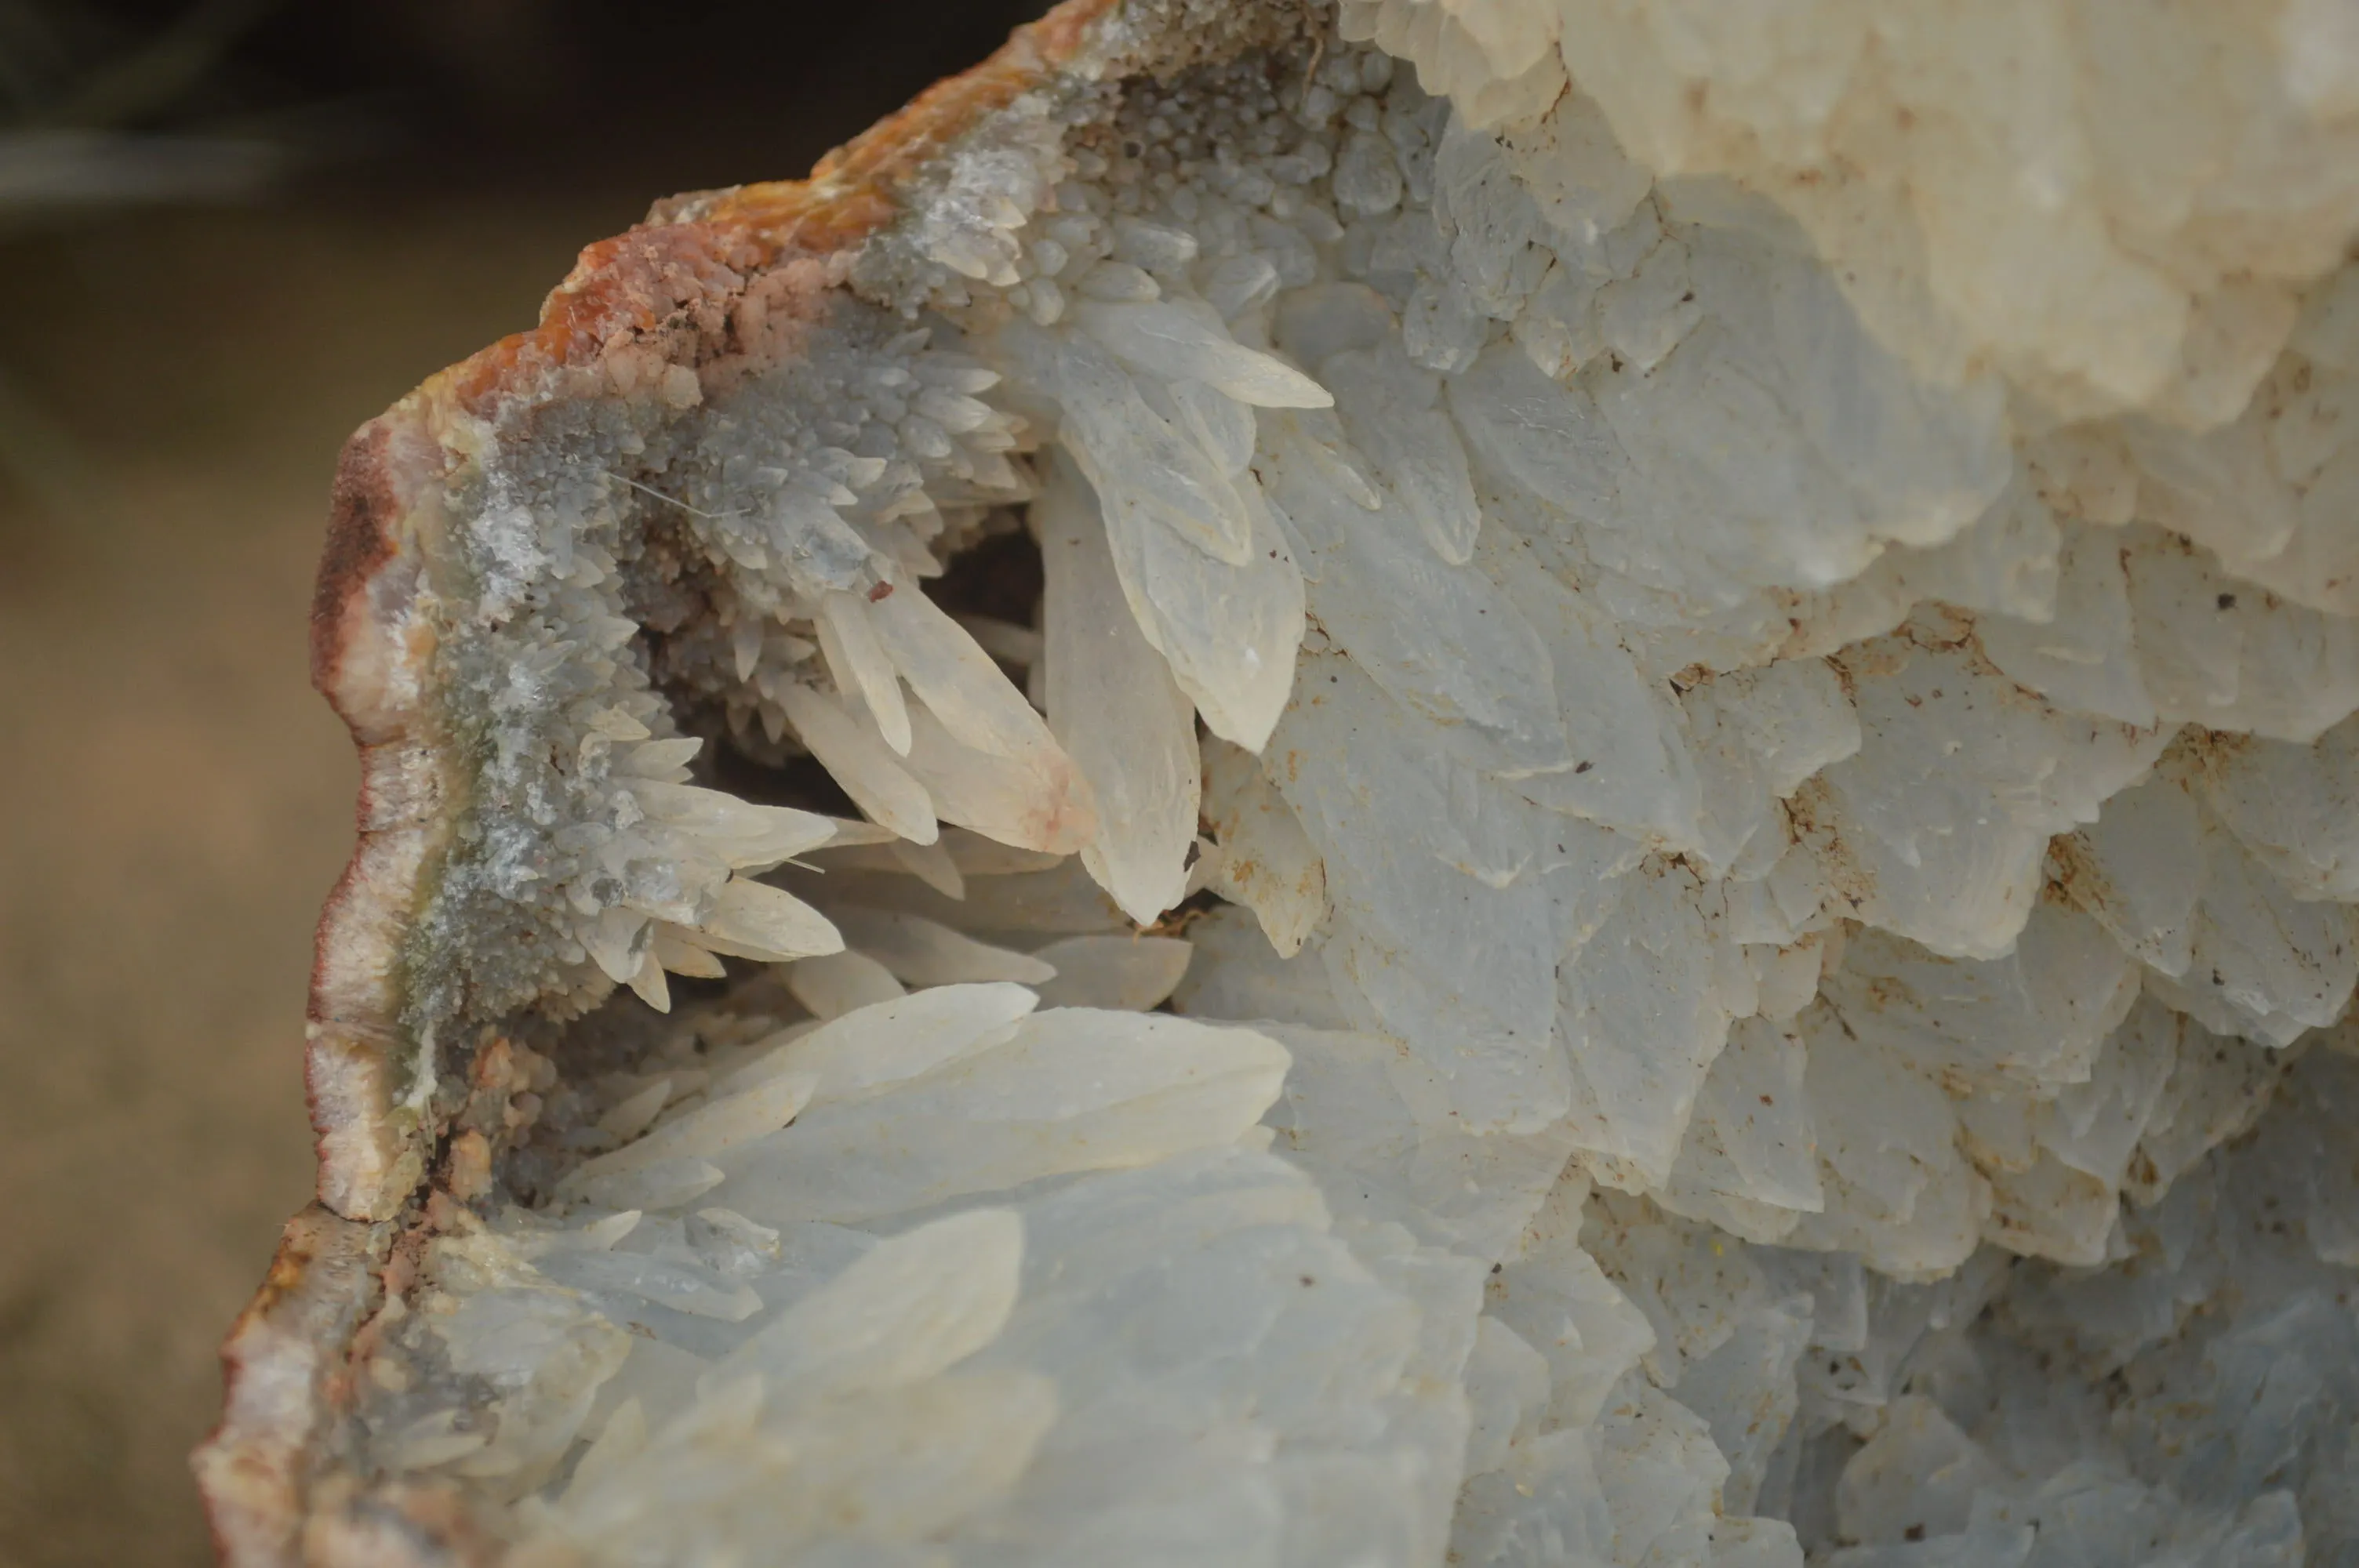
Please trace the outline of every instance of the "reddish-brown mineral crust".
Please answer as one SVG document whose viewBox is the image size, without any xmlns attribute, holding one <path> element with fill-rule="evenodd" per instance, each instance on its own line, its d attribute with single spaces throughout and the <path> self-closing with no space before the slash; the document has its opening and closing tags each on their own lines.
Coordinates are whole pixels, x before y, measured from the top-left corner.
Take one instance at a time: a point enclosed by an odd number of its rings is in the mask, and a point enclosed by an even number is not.
<svg viewBox="0 0 2359 1568">
<path fill-rule="evenodd" d="M 482 1527 L 455 1485 L 446 1482 L 390 1481 L 368 1487 L 351 1476 L 338 1475 L 322 1480 L 302 1527 L 299 1561 L 306 1564 L 333 1564 L 337 1568 L 486 1568 L 501 1560 L 503 1545 Z"/>
<path fill-rule="evenodd" d="M 332 1405 L 329 1385 L 342 1371 L 344 1346 L 377 1297 L 375 1227 L 345 1220 L 315 1205 L 288 1222 L 266 1281 L 232 1329 L 222 1351 L 227 1391 L 223 1421 L 192 1460 L 220 1552 L 228 1563 L 271 1563 L 296 1561 L 310 1473 L 322 1463 Z"/>
<path fill-rule="evenodd" d="M 360 611 L 351 600 L 395 552 L 391 530 L 399 511 L 387 456 L 393 427 L 386 418 L 371 421 L 350 438 L 341 454 L 332 493 L 328 528 L 316 582 L 310 625 L 310 646 L 313 685 L 324 693 L 334 687 L 345 639 L 342 629 L 346 617 Z"/>
<path fill-rule="evenodd" d="M 586 366 L 621 339 L 657 333 L 688 314 L 709 312 L 743 291 L 748 276 L 794 258 L 823 257 L 844 252 L 886 226 L 900 210 L 896 198 L 907 182 L 980 120 L 1049 81 L 1083 50 L 1092 25 L 1114 10 L 1117 0 L 1069 0 L 1043 19 L 1017 30 L 1002 49 L 976 68 L 934 86 L 899 112 L 821 159 L 807 180 L 758 183 L 676 197 L 657 205 L 647 224 L 585 248 L 569 277 L 549 296 L 538 328 L 508 337 L 427 383 L 421 394 L 473 413 L 486 412 L 547 368 Z"/>
<path fill-rule="evenodd" d="M 311 619 L 313 682 L 345 721 L 354 739 L 361 770 L 354 854 L 322 911 L 316 939 L 308 1016 L 307 1085 L 320 1158 L 319 1196 L 329 1207 L 351 1219 L 386 1218 L 418 1174 L 404 1169 L 402 1138 L 387 1119 L 394 1100 L 400 1002 L 397 968 L 402 939 L 419 903 L 421 873 L 456 780 L 427 732 L 421 686 L 432 646 L 421 510 L 429 508 L 448 460 L 417 417 L 414 396 L 352 438 L 340 463 Z"/>
</svg>

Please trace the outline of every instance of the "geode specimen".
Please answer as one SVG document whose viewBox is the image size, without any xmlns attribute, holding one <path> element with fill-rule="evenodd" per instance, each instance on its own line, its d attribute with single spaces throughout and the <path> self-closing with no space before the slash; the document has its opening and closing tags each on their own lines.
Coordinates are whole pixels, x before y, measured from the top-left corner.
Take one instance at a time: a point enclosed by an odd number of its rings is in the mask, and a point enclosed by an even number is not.
<svg viewBox="0 0 2359 1568">
<path fill-rule="evenodd" d="M 2359 1564 L 2359 24 L 2335 1 L 1927 0 L 1075 0 L 796 183 L 684 196 L 585 255 L 537 328 L 429 381 L 347 449 L 315 616 L 316 675 L 362 746 L 361 846 L 321 924 L 310 1052 L 321 1187 L 229 1346 L 229 1413 L 197 1463 L 226 1552 L 237 1563 L 1899 1565 Z"/>
</svg>

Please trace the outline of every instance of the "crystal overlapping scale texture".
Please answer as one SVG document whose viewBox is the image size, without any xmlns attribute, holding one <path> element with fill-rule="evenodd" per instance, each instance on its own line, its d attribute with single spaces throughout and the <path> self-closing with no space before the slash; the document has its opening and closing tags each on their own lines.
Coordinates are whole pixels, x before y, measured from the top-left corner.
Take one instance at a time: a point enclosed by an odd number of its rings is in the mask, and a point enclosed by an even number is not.
<svg viewBox="0 0 2359 1568">
<path fill-rule="evenodd" d="M 520 1504 L 521 1533 L 618 1561 L 684 1561 L 752 1539 L 854 1561 L 1432 1562 L 1765 1564 L 2332 1562 L 2359 1548 L 2349 1003 L 2359 971 L 2354 384 L 2359 73 L 2328 6 L 2201 7 L 2135 20 L 2057 6 L 1801 5 L 1731 20 L 1619 0 L 1348 0 L 1321 50 L 1136 82 L 1101 118 L 1027 101 L 973 135 L 857 272 L 863 293 L 805 326 L 790 364 L 579 444 L 629 452 L 635 480 L 528 442 L 476 510 L 487 777 L 506 823 L 457 889 L 532 912 L 556 936 L 532 983 L 643 995 L 735 956 L 787 962 L 762 999 L 694 1015 L 660 1060 L 585 1088 L 565 1203 L 451 1239 L 429 1362 L 506 1390 L 487 1437 L 408 1407 L 376 1423 L 390 1465 L 474 1476 Z M 702 702 L 756 756 L 814 756 L 868 823 L 748 806 L 693 785 L 664 691 Z M 951 617 L 926 596 L 951 556 L 1022 526 L 1046 564 L 1039 624 Z M 1198 891 L 1229 906 L 1156 926 Z"/>
</svg>

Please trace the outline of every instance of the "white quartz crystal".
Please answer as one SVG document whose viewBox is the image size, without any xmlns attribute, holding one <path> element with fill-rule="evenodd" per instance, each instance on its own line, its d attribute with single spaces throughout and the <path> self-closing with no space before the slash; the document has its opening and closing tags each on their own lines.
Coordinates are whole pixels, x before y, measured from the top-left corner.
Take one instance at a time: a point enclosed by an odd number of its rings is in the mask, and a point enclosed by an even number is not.
<svg viewBox="0 0 2359 1568">
<path fill-rule="evenodd" d="M 634 1071 L 582 1092 L 550 1181 L 438 1242 L 409 1346 L 432 1377 L 366 1417 L 374 1462 L 482 1487 L 527 1562 L 1987 1568 L 2359 1563 L 2359 30 L 2338 5 L 1345 0 L 1310 49 L 1204 65 L 1079 108 L 1026 97 L 976 133 L 786 365 L 632 435 L 636 481 L 514 437 L 469 522 L 488 654 L 451 676 L 482 708 L 484 834 L 439 894 L 443 921 L 490 909 L 547 935 L 468 984 L 592 1001 L 734 968 Z M 757 756 L 813 756 L 870 824 L 745 803 L 694 784 L 675 700 L 691 696 Z M 658 516 L 708 579 L 709 612 L 646 657 L 619 587 L 625 518 Z M 1022 526 L 1046 565 L 1038 627 L 953 619 L 925 589 L 962 549 Z"/>
</svg>

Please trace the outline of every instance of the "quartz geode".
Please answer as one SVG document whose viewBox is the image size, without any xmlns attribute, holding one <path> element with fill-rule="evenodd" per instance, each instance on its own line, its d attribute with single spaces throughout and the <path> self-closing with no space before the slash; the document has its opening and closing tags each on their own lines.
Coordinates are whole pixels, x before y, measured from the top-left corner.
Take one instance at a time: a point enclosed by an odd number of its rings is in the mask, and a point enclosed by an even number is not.
<svg viewBox="0 0 2359 1568">
<path fill-rule="evenodd" d="M 225 1552 L 237 1563 L 1795 1565 L 2359 1564 L 2359 25 L 2333 0 L 1707 5 L 1661 0 L 1075 0 L 795 183 L 683 196 L 585 255 L 538 327 L 428 382 L 347 449 L 315 617 L 315 673 L 362 747 L 361 846 L 321 925 L 310 1056 L 321 1188 L 231 1342 L 228 1414 L 197 1462 Z"/>
</svg>

